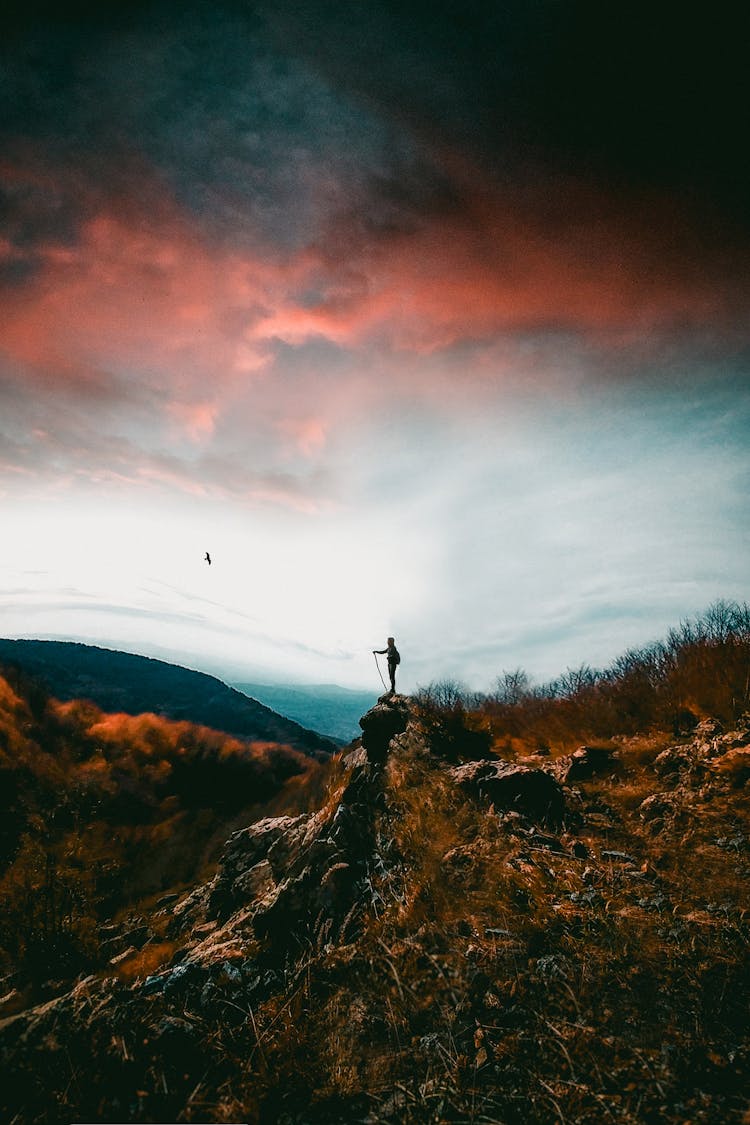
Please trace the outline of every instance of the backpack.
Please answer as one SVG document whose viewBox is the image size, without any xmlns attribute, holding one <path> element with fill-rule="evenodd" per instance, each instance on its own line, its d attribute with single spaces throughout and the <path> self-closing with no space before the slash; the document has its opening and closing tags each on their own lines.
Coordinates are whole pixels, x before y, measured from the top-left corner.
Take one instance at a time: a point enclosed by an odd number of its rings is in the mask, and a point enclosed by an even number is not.
<svg viewBox="0 0 750 1125">
<path fill-rule="evenodd" d="M 397 649 L 396 650 L 394 646 L 393 654 L 390 658 L 396 665 L 400 664 L 400 655 Z"/>
</svg>

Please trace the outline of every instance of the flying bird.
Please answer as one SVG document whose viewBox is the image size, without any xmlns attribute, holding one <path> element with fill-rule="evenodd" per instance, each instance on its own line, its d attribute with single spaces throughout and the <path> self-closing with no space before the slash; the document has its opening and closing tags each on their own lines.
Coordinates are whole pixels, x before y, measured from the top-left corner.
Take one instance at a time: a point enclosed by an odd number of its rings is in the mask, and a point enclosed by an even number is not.
<svg viewBox="0 0 750 1125">
<path fill-rule="evenodd" d="M 210 555 L 207 551 L 205 554 L 205 559 L 210 567 L 211 564 L 211 559 Z"/>
</svg>

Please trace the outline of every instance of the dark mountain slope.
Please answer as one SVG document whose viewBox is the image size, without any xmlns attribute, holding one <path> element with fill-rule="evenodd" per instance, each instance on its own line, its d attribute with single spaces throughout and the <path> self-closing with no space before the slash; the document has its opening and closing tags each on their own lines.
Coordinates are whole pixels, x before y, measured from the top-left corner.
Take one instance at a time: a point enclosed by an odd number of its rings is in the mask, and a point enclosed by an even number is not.
<svg viewBox="0 0 750 1125">
<path fill-rule="evenodd" d="M 89 699 L 107 712 L 122 711 L 133 715 L 151 712 L 173 720 L 185 720 L 246 739 L 257 739 L 286 744 L 313 757 L 325 757 L 337 748 L 333 742 L 280 715 L 212 676 L 147 657 L 71 642 L 1 639 L 0 644 L 0 664 L 15 664 L 31 675 L 40 679 L 49 692 L 60 700 Z"/>
</svg>

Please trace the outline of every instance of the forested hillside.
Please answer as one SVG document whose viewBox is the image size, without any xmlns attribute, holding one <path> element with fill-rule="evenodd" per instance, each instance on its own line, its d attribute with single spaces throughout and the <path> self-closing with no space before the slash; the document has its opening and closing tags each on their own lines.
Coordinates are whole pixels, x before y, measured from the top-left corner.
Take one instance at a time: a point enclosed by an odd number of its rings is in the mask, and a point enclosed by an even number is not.
<svg viewBox="0 0 750 1125">
<path fill-rule="evenodd" d="M 307 754 L 325 756 L 337 748 L 334 743 L 288 719 L 210 675 L 144 656 L 70 642 L 0 639 L 0 663 L 16 666 L 35 678 L 55 697 L 62 700 L 88 699 L 106 711 L 122 711 L 135 715 L 150 711 L 172 720 L 185 720 L 244 738 L 283 742 Z"/>
<path fill-rule="evenodd" d="M 87 701 L 60 702 L 18 670 L 8 669 L 0 679 L 0 898 L 0 972 L 21 989 L 18 995 L 33 995 L 50 978 L 65 978 L 102 963 L 101 929 L 142 900 L 199 877 L 214 859 L 232 826 L 257 816 L 291 778 L 319 770 L 316 762 L 289 746 L 268 741 L 244 740 L 185 721 L 171 721 L 153 714 L 109 714 Z"/>
</svg>

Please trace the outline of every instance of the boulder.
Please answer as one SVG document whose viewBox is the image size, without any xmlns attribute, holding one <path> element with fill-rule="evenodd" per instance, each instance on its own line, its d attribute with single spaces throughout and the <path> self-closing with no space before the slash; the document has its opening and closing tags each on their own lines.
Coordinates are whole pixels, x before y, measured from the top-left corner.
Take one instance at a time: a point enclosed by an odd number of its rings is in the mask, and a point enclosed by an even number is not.
<svg viewBox="0 0 750 1125">
<path fill-rule="evenodd" d="M 696 739 L 701 739 L 712 738 L 723 733 L 723 727 L 719 720 L 713 717 L 707 717 L 699 722 L 694 730 L 694 735 Z"/>
<path fill-rule="evenodd" d="M 638 807 L 639 816 L 645 821 L 661 820 L 666 816 L 673 814 L 675 809 L 674 801 L 668 793 L 656 793 L 645 798 Z"/>
<path fill-rule="evenodd" d="M 669 746 L 659 753 L 653 763 L 654 770 L 659 774 L 664 776 L 678 773 L 681 769 L 690 765 L 694 756 L 690 752 L 690 747 L 686 745 Z"/>
<path fill-rule="evenodd" d="M 577 781 L 589 779 L 596 775 L 605 774 L 616 768 L 617 764 L 617 755 L 615 750 L 605 747 L 584 745 L 575 750 L 572 754 L 558 759 L 554 764 L 555 777 L 563 784 L 570 784 Z"/>
<path fill-rule="evenodd" d="M 333 808 L 328 804 L 316 813 L 266 818 L 234 834 L 229 840 L 207 895 L 206 918 L 219 920 L 221 939 L 241 936 L 248 928 L 259 939 L 269 939 L 272 955 L 282 957 L 289 948 L 320 939 L 330 932 L 339 932 L 346 919 L 358 914 L 356 907 L 363 894 L 374 844 L 374 816 L 382 801 L 382 771 L 362 749 L 347 756 L 344 788 Z"/>
<path fill-rule="evenodd" d="M 363 731 L 362 744 L 370 762 L 381 762 L 385 760 L 392 739 L 405 730 L 410 717 L 410 709 L 407 700 L 399 695 L 381 700 L 358 721 Z"/>
<path fill-rule="evenodd" d="M 516 811 L 533 821 L 556 827 L 562 823 L 566 809 L 564 792 L 558 781 L 544 770 L 525 767 L 506 762 L 485 760 L 467 763 L 450 770 L 451 777 L 468 793 L 488 800 L 498 809 L 505 811 Z"/>
<path fill-rule="evenodd" d="M 750 747 L 742 746 L 730 750 L 721 756 L 714 765 L 714 769 L 729 780 L 732 785 L 737 788 L 743 787 L 750 778 Z"/>
<path fill-rule="evenodd" d="M 299 846 L 304 829 L 311 817 L 304 815 L 294 817 L 286 816 L 263 819 L 233 834 L 230 838 L 221 857 L 219 869 L 210 886 L 206 913 L 208 919 L 226 919 L 236 910 L 273 886 L 289 862 L 291 852 Z M 276 863 L 269 858 L 278 844 Z"/>
</svg>

